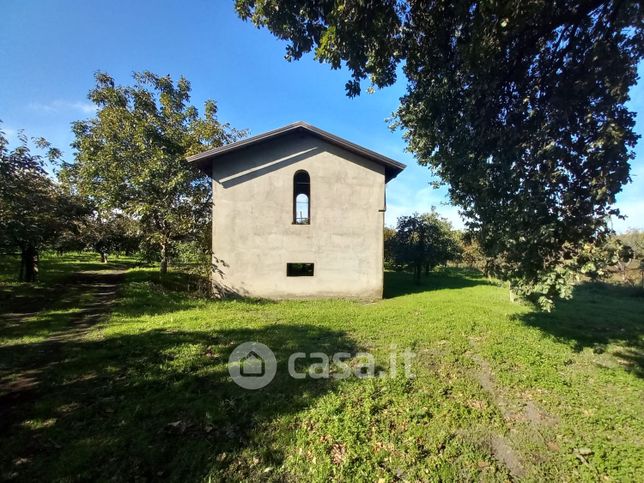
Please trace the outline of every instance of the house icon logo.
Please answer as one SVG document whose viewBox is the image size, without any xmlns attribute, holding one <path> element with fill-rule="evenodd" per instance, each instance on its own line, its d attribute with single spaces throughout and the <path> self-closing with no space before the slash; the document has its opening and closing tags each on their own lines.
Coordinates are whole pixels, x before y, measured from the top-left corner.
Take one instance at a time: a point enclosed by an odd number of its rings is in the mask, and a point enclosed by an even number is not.
<svg viewBox="0 0 644 483">
<path fill-rule="evenodd" d="M 228 366 L 229 373 L 235 383 L 244 388 L 253 390 L 262 388 L 269 384 L 273 379 L 276 373 L 277 365 L 274 353 L 264 344 L 257 342 L 245 342 L 236 347 L 229 357 Z"/>
<path fill-rule="evenodd" d="M 242 376 L 263 376 L 265 373 L 265 363 L 261 356 L 252 350 L 246 357 L 240 360 L 240 364 L 241 368 L 240 372 Z"/>
</svg>

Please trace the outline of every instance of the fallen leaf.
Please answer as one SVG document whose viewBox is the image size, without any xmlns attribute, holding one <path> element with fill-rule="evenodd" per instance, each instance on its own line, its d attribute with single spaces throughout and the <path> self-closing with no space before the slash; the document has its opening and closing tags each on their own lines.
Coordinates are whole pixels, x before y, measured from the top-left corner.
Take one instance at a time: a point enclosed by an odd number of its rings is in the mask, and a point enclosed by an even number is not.
<svg viewBox="0 0 644 483">
<path fill-rule="evenodd" d="M 331 459 L 333 463 L 337 465 L 341 464 L 344 460 L 346 455 L 346 448 L 342 443 L 337 443 L 332 446 L 331 451 Z"/>
<path fill-rule="evenodd" d="M 559 445 L 555 442 L 547 442 L 547 447 L 552 451 L 559 451 L 560 449 Z"/>
</svg>

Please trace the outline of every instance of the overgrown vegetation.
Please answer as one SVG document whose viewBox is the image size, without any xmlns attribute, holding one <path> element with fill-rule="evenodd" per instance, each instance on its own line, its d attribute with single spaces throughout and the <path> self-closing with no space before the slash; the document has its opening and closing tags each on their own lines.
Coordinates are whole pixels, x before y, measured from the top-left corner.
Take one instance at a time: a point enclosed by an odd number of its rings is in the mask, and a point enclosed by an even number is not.
<svg viewBox="0 0 644 483">
<path fill-rule="evenodd" d="M 337 300 L 271 302 L 254 300 L 210 301 L 185 292 L 185 278 L 178 270 L 164 276 L 152 267 L 130 268 L 112 311 L 72 337 L 87 309 L 106 289 L 90 292 L 68 284 L 57 296 L 32 301 L 24 318 L 6 315 L 10 307 L 3 301 L 0 331 L 0 366 L 2 407 L 0 457 L 3 478 L 26 480 L 118 479 L 309 480 L 348 479 L 393 480 L 595 480 L 636 481 L 644 471 L 641 435 L 644 431 L 643 298 L 628 288 L 588 283 L 577 286 L 574 300 L 560 304 L 550 315 L 508 301 L 506 290 L 470 271 L 452 268 L 433 271 L 417 285 L 407 273 L 386 272 L 386 299 L 374 304 Z M 390 345 L 415 351 L 414 379 L 293 380 L 286 374 L 286 360 L 291 352 L 370 351 L 381 369 L 388 369 Z M 264 342 L 276 352 L 279 375 L 267 388 L 257 391 L 242 390 L 227 377 L 226 358 L 237 344 L 251 340 Z M 101 269 L 98 255 L 83 259 L 47 257 L 48 272 L 63 275 L 63 267 Z M 7 396 L 7 384 L 34 377 L 38 384 L 21 396 Z M 3 276 L 2 291 L 16 290 Z"/>
<path fill-rule="evenodd" d="M 617 236 L 617 238 L 621 244 L 621 256 L 617 263 L 617 267 L 613 272 L 617 274 L 621 282 L 631 285 L 638 285 L 644 290 L 644 232 L 640 230 L 631 229 Z"/>
<path fill-rule="evenodd" d="M 388 269 L 411 272 L 415 281 L 420 282 L 422 270 L 427 275 L 433 267 L 450 265 L 476 269 L 489 278 L 497 274 L 499 260 L 486 255 L 480 246 L 474 233 L 454 230 L 449 222 L 433 211 L 429 213 L 400 217 L 396 228 L 384 227 L 385 265 Z M 576 284 L 583 281 L 608 281 L 644 289 L 644 267 L 643 236 L 641 231 L 631 230 L 623 234 L 608 236 L 602 243 L 586 244 L 577 256 L 578 269 L 574 280 Z M 511 299 L 515 300 L 515 292 L 538 305 L 542 309 L 551 310 L 554 305 L 547 297 L 549 283 L 541 285 L 537 284 L 528 289 L 524 286 L 516 287 L 509 286 Z M 564 284 L 560 288 L 572 294 L 574 285 Z"/>
</svg>

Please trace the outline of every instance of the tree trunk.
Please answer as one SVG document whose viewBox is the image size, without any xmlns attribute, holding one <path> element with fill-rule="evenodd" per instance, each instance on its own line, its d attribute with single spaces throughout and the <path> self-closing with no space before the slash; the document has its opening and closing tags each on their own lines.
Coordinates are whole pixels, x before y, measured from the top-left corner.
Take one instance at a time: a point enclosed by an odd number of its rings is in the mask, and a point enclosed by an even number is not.
<svg viewBox="0 0 644 483">
<path fill-rule="evenodd" d="M 429 263 L 426 263 L 425 266 L 425 276 L 429 276 L 430 270 L 430 268 Z"/>
<path fill-rule="evenodd" d="M 101 262 L 103 263 L 107 263 L 108 261 L 108 254 L 102 251 L 100 253 L 101 258 Z"/>
<path fill-rule="evenodd" d="M 38 270 L 38 251 L 30 244 L 22 249 L 21 256 L 20 281 L 31 283 L 36 281 Z"/>
<path fill-rule="evenodd" d="M 416 263 L 414 267 L 414 280 L 416 284 L 420 284 L 421 280 L 422 266 L 420 263 Z"/>
<path fill-rule="evenodd" d="M 161 246 L 161 250 L 160 254 L 161 256 L 160 273 L 162 274 L 166 274 L 168 269 L 168 250 L 167 243 L 162 243 Z"/>
<path fill-rule="evenodd" d="M 516 297 L 512 287 L 511 282 L 508 282 L 509 298 L 510 302 L 514 303 L 516 299 Z"/>
</svg>

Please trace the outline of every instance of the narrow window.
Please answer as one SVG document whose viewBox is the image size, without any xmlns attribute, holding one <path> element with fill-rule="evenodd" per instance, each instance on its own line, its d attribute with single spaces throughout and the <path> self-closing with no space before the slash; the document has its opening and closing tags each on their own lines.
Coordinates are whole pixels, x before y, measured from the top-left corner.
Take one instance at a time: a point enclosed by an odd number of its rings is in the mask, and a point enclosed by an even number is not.
<svg viewBox="0 0 644 483">
<path fill-rule="evenodd" d="M 287 277 L 312 276 L 314 275 L 314 263 L 287 263 Z"/>
<path fill-rule="evenodd" d="M 310 224 L 310 179 L 309 174 L 305 171 L 297 171 L 294 176 L 293 207 L 293 224 Z"/>
</svg>

